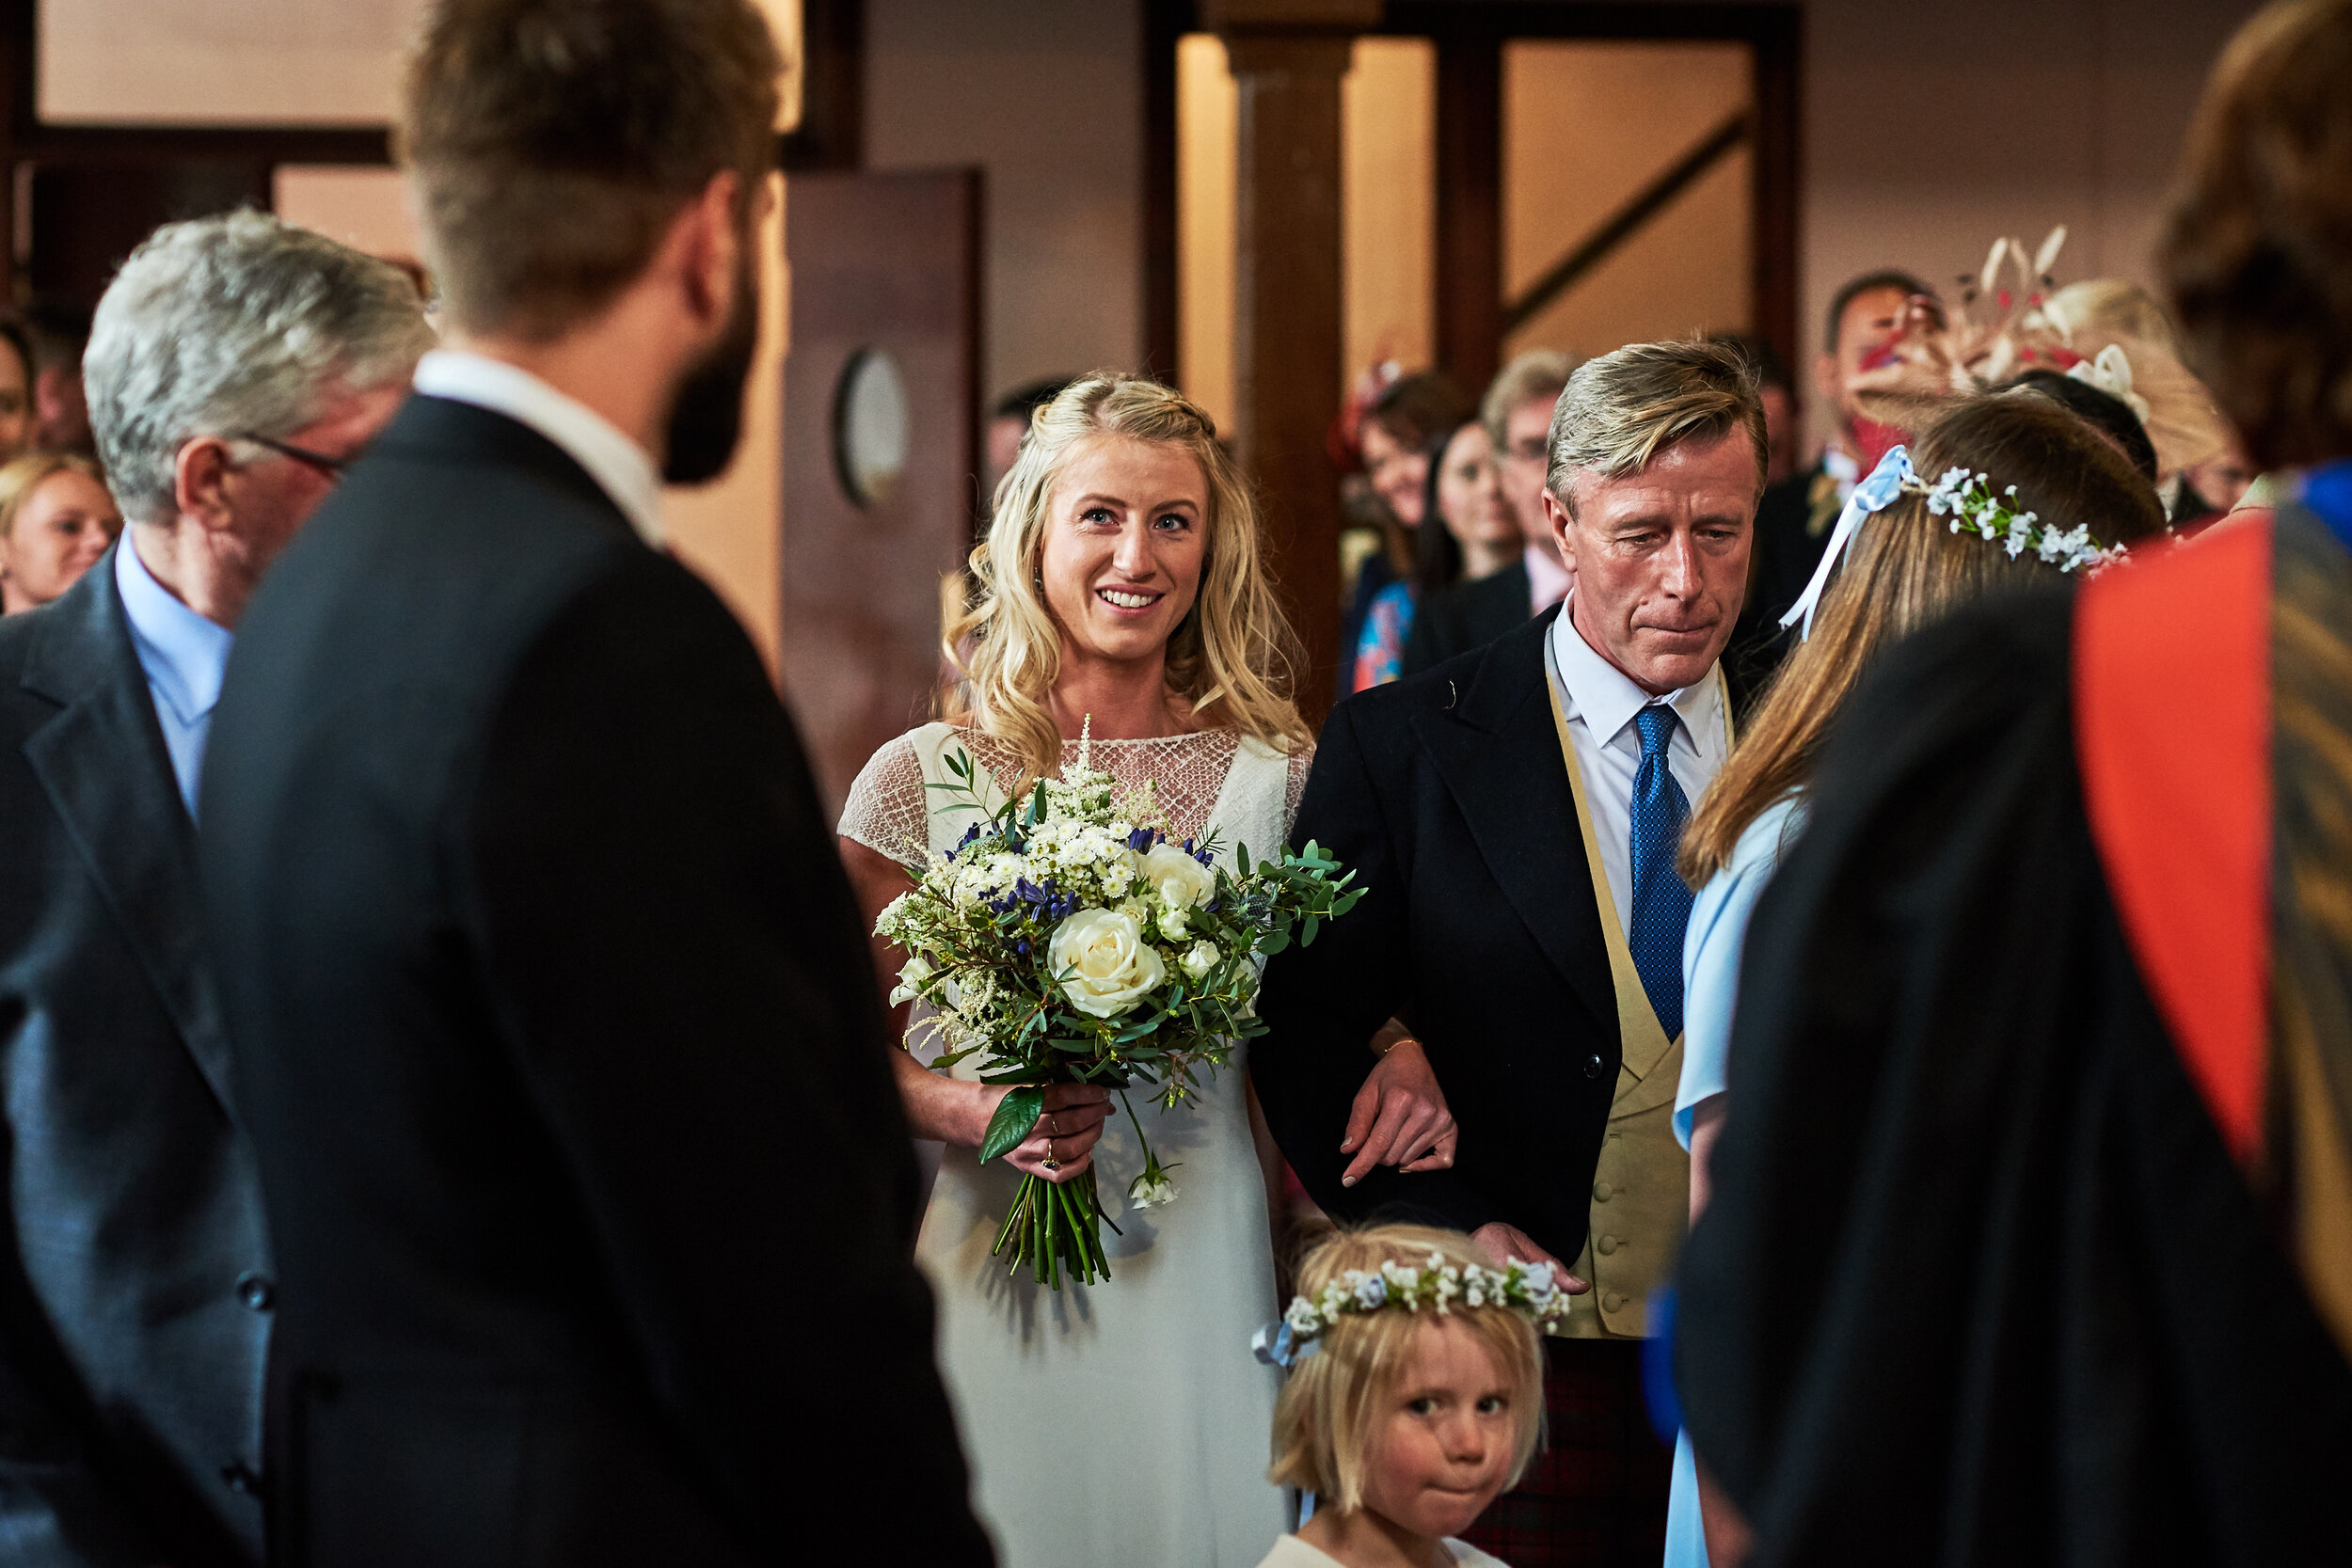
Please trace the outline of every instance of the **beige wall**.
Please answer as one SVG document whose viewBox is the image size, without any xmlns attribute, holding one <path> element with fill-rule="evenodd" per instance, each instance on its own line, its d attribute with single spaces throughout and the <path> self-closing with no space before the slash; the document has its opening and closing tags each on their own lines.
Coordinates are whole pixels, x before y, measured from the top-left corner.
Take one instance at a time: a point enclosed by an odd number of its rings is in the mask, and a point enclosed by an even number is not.
<svg viewBox="0 0 2352 1568">
<path fill-rule="evenodd" d="M 986 171 L 984 399 L 1033 378 L 1136 364 L 1143 351 L 1140 287 L 1141 7 L 1123 0 L 867 0 L 866 130 L 867 163 L 877 170 L 980 165 Z"/>
</svg>

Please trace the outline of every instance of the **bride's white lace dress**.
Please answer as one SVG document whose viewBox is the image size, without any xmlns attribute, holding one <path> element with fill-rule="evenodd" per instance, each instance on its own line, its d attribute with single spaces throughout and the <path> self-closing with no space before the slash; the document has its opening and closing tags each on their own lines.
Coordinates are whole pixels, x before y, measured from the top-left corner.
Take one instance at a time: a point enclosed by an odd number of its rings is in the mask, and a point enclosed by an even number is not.
<svg viewBox="0 0 2352 1568">
<path fill-rule="evenodd" d="M 1102 1204 L 1123 1234 L 1104 1234 L 1112 1279 L 1053 1293 L 988 1255 L 1020 1177 L 1001 1162 L 980 1167 L 972 1149 L 928 1148 L 937 1162 L 917 1253 L 940 1302 L 939 1360 L 954 1402 L 979 1511 L 995 1536 L 1004 1568 L 1252 1568 L 1288 1525 L 1282 1494 L 1264 1481 L 1277 1376 L 1249 1352 L 1250 1332 L 1277 1314 L 1264 1187 L 1248 1117 L 1240 1053 L 1192 1106 L 1163 1114 L 1142 1094 L 1129 1096 L 1181 1194 L 1176 1203 L 1141 1212 L 1127 1208 L 1123 1193 L 1143 1164 L 1134 1131 L 1118 1105 L 1094 1155 Z M 1216 830 L 1258 857 L 1286 841 L 1309 762 L 1217 730 L 1157 740 L 1092 742 L 1091 762 L 1132 786 L 1154 779 L 1177 838 Z M 945 797 L 923 786 L 949 782 L 942 758 L 963 748 L 1007 788 L 1019 781 L 1010 749 L 970 731 L 931 723 L 882 747 L 851 787 L 842 834 L 911 866 L 960 841 L 976 814 L 934 809 Z M 953 1073 L 977 1078 L 980 1063 L 967 1059 Z"/>
</svg>

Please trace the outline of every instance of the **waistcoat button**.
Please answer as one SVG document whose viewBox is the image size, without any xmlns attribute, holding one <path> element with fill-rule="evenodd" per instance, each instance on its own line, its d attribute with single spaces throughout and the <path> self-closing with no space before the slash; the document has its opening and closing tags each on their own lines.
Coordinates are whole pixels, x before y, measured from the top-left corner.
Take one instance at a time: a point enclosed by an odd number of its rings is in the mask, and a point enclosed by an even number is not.
<svg viewBox="0 0 2352 1568">
<path fill-rule="evenodd" d="M 1598 1202 L 1608 1202 L 1613 1195 L 1613 1185 L 1606 1180 L 1597 1180 L 1594 1184 L 1593 1193 L 1594 1199 Z"/>
<path fill-rule="evenodd" d="M 1597 1243 L 1597 1251 L 1604 1256 L 1613 1254 L 1619 1244 L 1617 1239 L 1612 1235 L 1603 1235 Z"/>
<path fill-rule="evenodd" d="M 241 1275 L 235 1282 L 234 1288 L 238 1297 L 246 1307 L 256 1312 L 268 1311 L 274 1304 L 274 1282 L 265 1275 L 250 1271 Z"/>
<path fill-rule="evenodd" d="M 1602 1055 L 1596 1053 L 1589 1055 L 1583 1069 L 1585 1076 L 1589 1079 L 1598 1079 L 1602 1074 L 1606 1067 Z"/>
<path fill-rule="evenodd" d="M 1620 1292 L 1611 1291 L 1604 1295 L 1601 1305 L 1606 1311 L 1614 1312 L 1621 1310 L 1625 1305 L 1626 1299 Z"/>
</svg>

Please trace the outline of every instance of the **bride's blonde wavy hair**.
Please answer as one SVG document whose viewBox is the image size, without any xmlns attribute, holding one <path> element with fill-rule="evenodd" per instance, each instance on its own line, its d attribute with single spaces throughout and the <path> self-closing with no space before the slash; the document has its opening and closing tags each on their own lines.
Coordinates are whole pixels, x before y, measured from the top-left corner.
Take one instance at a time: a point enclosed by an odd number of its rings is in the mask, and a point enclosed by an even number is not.
<svg viewBox="0 0 2352 1568">
<path fill-rule="evenodd" d="M 1258 508 L 1205 412 L 1173 389 L 1142 377 L 1100 372 L 1074 382 L 1035 412 L 1015 463 L 998 485 L 989 532 L 969 557 L 969 577 L 952 576 L 943 587 L 943 652 L 960 677 L 943 699 L 943 716 L 1013 745 L 1028 777 L 1055 772 L 1064 742 L 1045 701 L 1058 672 L 1063 635 L 1042 596 L 1040 569 L 1055 483 L 1073 452 L 1092 438 L 1113 435 L 1183 449 L 1200 464 L 1209 492 L 1203 564 L 1196 601 L 1167 644 L 1166 685 L 1205 726 L 1227 727 L 1285 752 L 1312 738 L 1290 693 L 1297 662 L 1295 639 L 1277 601 L 1265 564 Z"/>
</svg>

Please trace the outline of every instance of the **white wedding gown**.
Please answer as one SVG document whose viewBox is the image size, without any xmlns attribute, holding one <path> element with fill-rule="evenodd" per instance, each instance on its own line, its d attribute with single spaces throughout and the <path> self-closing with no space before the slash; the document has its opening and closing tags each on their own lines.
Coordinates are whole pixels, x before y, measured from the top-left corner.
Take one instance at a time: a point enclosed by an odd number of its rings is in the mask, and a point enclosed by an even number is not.
<svg viewBox="0 0 2352 1568">
<path fill-rule="evenodd" d="M 1278 1314 L 1263 1177 L 1252 1140 L 1240 1052 L 1191 1106 L 1162 1114 L 1145 1090 L 1128 1096 L 1181 1196 L 1146 1212 L 1127 1208 L 1124 1190 L 1143 1165 L 1135 1132 L 1116 1101 L 1094 1161 L 1102 1204 L 1122 1234 L 1104 1233 L 1111 1280 L 1049 1291 L 989 1253 L 1021 1176 L 1000 1161 L 981 1167 L 969 1148 L 940 1152 L 917 1251 L 939 1302 L 939 1358 L 955 1407 L 979 1513 L 994 1536 L 1003 1568 L 1253 1568 L 1289 1525 L 1285 1495 L 1265 1481 L 1278 1374 L 1252 1357 L 1250 1333 Z M 1227 852 L 1244 844 L 1254 859 L 1285 842 L 1308 766 L 1225 730 L 1156 740 L 1093 742 L 1091 762 L 1131 786 L 1154 779 L 1176 839 L 1221 829 Z M 930 848 L 953 848 L 977 814 L 935 809 L 945 797 L 922 785 L 949 782 L 942 758 L 963 747 L 1006 786 L 1018 782 L 1011 752 L 985 736 L 934 722 L 877 752 L 851 789 L 841 833 L 912 866 Z M 981 1063 L 968 1058 L 953 1075 L 976 1079 Z"/>
</svg>

